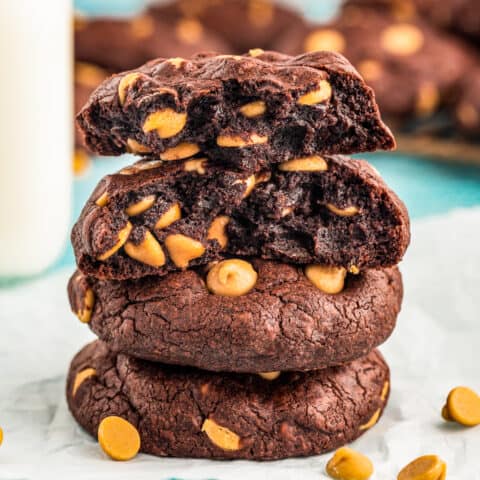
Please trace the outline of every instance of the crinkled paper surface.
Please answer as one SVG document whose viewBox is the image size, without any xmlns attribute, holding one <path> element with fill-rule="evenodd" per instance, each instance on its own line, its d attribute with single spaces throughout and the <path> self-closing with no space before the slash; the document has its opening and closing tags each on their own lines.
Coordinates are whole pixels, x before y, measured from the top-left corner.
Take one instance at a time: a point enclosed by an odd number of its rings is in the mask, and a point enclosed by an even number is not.
<svg viewBox="0 0 480 480">
<path fill-rule="evenodd" d="M 439 414 L 449 389 L 458 385 L 468 385 L 480 392 L 480 208 L 459 211 L 414 222 L 412 244 L 401 267 L 405 284 L 405 300 L 396 331 L 381 349 L 392 368 L 392 392 L 387 410 L 378 424 L 353 444 L 354 448 L 368 455 L 375 464 L 374 480 L 394 479 L 401 468 L 415 457 L 429 453 L 439 454 L 448 464 L 448 479 L 480 480 L 480 428 L 465 428 L 444 422 Z M 0 291 L 0 425 L 4 431 L 4 441 L 0 449 L 0 479 L 51 479 L 88 480 L 114 478 L 118 480 L 207 479 L 316 479 L 327 478 L 323 472 L 329 455 L 264 463 L 239 461 L 229 462 L 181 459 L 164 459 L 143 455 L 128 463 L 117 463 L 107 459 L 93 440 L 77 426 L 68 412 L 64 398 L 64 379 L 71 358 L 93 335 L 69 311 L 66 295 L 66 283 L 70 272 L 65 271 L 27 284 Z"/>
</svg>

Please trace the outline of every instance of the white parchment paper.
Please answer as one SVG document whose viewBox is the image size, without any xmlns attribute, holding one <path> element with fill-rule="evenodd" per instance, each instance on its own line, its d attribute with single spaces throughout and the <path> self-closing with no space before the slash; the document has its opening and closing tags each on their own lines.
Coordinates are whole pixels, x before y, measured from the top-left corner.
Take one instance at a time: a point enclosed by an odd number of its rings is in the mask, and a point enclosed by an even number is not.
<svg viewBox="0 0 480 480">
<path fill-rule="evenodd" d="M 480 209 L 458 211 L 414 223 L 412 245 L 401 267 L 404 274 L 405 300 L 396 331 L 382 349 L 392 368 L 392 390 L 389 405 L 380 422 L 352 446 L 372 458 L 375 466 L 374 480 L 395 479 L 399 470 L 412 459 L 423 454 L 436 453 L 448 463 L 448 479 L 480 480 L 480 427 L 468 429 L 441 421 L 440 411 L 447 393 L 453 386 L 465 384 L 480 392 Z M 0 479 L 95 479 L 140 480 L 176 478 L 185 479 L 325 479 L 324 468 L 329 455 L 264 463 L 239 461 L 227 462 L 181 459 L 161 459 L 143 455 L 128 463 L 117 463 L 107 459 L 94 441 L 77 426 L 68 412 L 64 398 L 64 378 L 70 359 L 79 348 L 93 337 L 87 328 L 76 320 L 69 311 L 66 296 L 66 283 L 70 272 L 65 272 L 18 287 L 0 291 L 0 425 L 4 430 L 4 442 L 0 449 Z"/>
</svg>

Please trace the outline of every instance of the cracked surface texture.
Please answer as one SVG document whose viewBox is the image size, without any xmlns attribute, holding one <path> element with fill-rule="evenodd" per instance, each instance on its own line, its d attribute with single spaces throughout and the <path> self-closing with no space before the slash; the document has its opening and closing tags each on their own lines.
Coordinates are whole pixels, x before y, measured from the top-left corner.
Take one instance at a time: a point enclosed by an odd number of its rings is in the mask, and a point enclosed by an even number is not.
<svg viewBox="0 0 480 480">
<path fill-rule="evenodd" d="M 257 372 L 283 370 L 312 370 L 345 363 L 365 355 L 388 338 L 394 328 L 401 304 L 403 291 L 400 273 L 396 267 L 382 270 L 371 270 L 347 277 L 345 289 L 339 294 L 331 295 L 321 292 L 306 278 L 301 268 L 268 261 L 250 260 L 258 275 L 258 280 L 253 290 L 241 297 L 224 297 L 210 293 L 206 288 L 204 272 L 197 270 L 173 273 L 161 278 L 149 277 L 134 281 L 102 281 L 86 277 L 79 272 L 73 275 L 69 283 L 70 304 L 74 313 L 82 307 L 87 289 L 91 289 L 96 297 L 89 326 L 112 350 L 150 360 L 173 364 L 187 365 L 215 371 Z"/>
<path fill-rule="evenodd" d="M 211 261 L 234 255 L 252 256 L 298 264 L 318 263 L 363 269 L 393 266 L 400 261 L 410 241 L 408 213 L 400 200 L 385 184 L 376 171 L 364 161 L 341 156 L 324 156 L 326 171 L 310 172 L 273 170 L 259 173 L 254 187 L 250 174 L 203 163 L 199 170 L 188 170 L 191 161 L 155 163 L 139 162 L 117 174 L 106 176 L 93 192 L 72 232 L 72 241 L 79 268 L 86 274 L 107 279 L 137 278 L 148 275 L 162 275 L 180 268 L 173 262 L 165 245 L 165 239 L 172 234 L 182 234 L 201 243 L 206 250 L 188 263 L 190 267 L 204 265 Z M 98 260 L 99 256 L 113 247 L 128 221 L 133 225 L 128 240 L 138 246 L 150 233 L 165 253 L 165 263 L 159 266 L 145 263 L 133 258 L 122 248 L 104 260 Z M 222 215 L 230 218 L 225 227 L 226 247 L 208 236 L 213 221 Z M 165 228 L 156 228 L 159 218 L 176 203 L 181 208 L 181 218 Z M 126 210 L 146 198 L 152 202 L 143 213 L 130 216 Z M 352 215 L 341 215 L 352 206 L 359 210 Z M 106 194 L 107 202 L 98 202 Z"/>
<path fill-rule="evenodd" d="M 142 147 L 137 152 L 150 152 L 157 157 L 169 148 L 186 142 L 196 144 L 210 158 L 245 170 L 254 171 L 295 157 L 317 154 L 352 153 L 394 148 L 395 144 L 392 134 L 381 120 L 373 92 L 347 60 L 340 55 L 329 52 L 317 52 L 294 57 L 273 52 L 265 52 L 255 56 L 248 54 L 242 56 L 201 54 L 186 60 L 158 58 L 131 72 L 137 74 L 126 81 L 126 73 L 115 75 L 104 82 L 92 95 L 89 101 L 77 116 L 78 124 L 84 135 L 87 146 L 95 153 L 105 155 L 118 155 L 130 150 L 127 142 L 133 140 Z M 253 117 L 244 116 L 241 107 L 252 102 L 264 102 L 264 112 Z M 161 125 L 169 128 L 168 133 L 157 131 L 150 120 L 158 112 L 166 112 Z M 218 138 L 227 136 L 245 142 L 246 146 L 236 147 L 217 143 Z M 317 100 L 311 98 L 302 100 L 303 96 L 319 89 L 322 97 Z M 175 120 L 179 123 L 173 129 L 172 124 Z"/>
<path fill-rule="evenodd" d="M 117 415 L 127 420 L 137 428 L 141 437 L 141 451 L 160 456 L 220 458 L 239 458 L 265 460 L 319 454 L 336 448 L 355 439 L 368 429 L 362 429 L 376 413 L 383 410 L 388 394 L 385 386 L 389 379 L 388 367 L 378 351 L 373 351 L 369 355 L 346 366 L 306 373 L 286 373 L 271 383 L 257 376 L 211 373 L 179 367 L 170 367 L 138 360 L 122 355 L 114 356 L 101 341 L 95 341 L 87 346 L 73 359 L 67 381 L 67 400 L 74 417 L 91 435 L 96 436 L 99 423 L 106 416 Z M 228 429 L 240 437 L 240 449 L 232 451 L 224 450 L 214 445 L 201 429 L 207 418 Z M 88 368 L 96 369 L 96 374 L 85 379 L 72 397 L 73 384 L 77 373 Z"/>
</svg>

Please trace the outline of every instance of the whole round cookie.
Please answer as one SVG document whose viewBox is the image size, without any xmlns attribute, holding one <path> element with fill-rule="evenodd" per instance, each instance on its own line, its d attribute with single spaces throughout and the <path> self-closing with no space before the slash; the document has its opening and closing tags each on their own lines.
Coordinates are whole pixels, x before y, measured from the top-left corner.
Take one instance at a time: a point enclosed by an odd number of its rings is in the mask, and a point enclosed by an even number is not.
<svg viewBox="0 0 480 480">
<path fill-rule="evenodd" d="M 228 260 L 216 264 L 207 274 L 199 269 L 170 274 L 164 277 L 147 277 L 138 280 L 103 281 L 75 272 L 68 285 L 71 308 L 114 351 L 149 360 L 178 365 L 186 365 L 213 371 L 262 372 L 293 370 L 304 371 L 342 364 L 363 356 L 387 339 L 392 332 L 400 309 L 403 294 L 401 276 L 396 267 L 380 270 L 368 270 L 357 275 L 347 274 L 345 269 L 306 267 L 305 272 L 301 267 L 250 258 L 250 261 Z"/>
<path fill-rule="evenodd" d="M 424 21 L 417 18 L 405 19 L 381 9 L 356 5 L 346 5 L 339 17 L 327 24 L 312 25 L 302 32 L 293 32 L 284 36 L 275 47 L 280 51 L 292 54 L 321 50 L 335 51 L 344 54 L 375 92 L 376 99 L 384 116 L 392 118 L 419 117 L 429 116 L 451 100 L 455 93 L 455 85 L 468 71 L 472 62 L 471 52 L 455 39 L 433 28 Z"/>
<path fill-rule="evenodd" d="M 67 400 L 70 409 L 77 422 L 92 435 L 96 437 L 100 422 L 107 417 L 118 416 L 129 422 L 141 438 L 141 451 L 159 456 L 166 456 L 270 460 L 290 457 L 320 454 L 336 448 L 357 438 L 377 422 L 385 406 L 389 391 L 389 369 L 378 350 L 345 366 L 305 373 L 288 373 L 270 381 L 255 375 L 211 373 L 187 368 L 166 366 L 139 360 L 121 354 L 116 356 L 110 352 L 104 343 L 96 341 L 87 346 L 73 359 L 67 381 Z M 128 438 L 116 438 L 127 443 Z"/>
</svg>

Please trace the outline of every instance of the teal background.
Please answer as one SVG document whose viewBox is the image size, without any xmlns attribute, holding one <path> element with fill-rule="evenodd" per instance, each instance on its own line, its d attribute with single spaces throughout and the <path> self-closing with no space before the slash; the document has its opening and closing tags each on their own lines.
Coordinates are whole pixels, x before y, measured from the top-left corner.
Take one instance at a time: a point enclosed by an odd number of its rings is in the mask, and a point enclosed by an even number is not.
<svg viewBox="0 0 480 480">
<path fill-rule="evenodd" d="M 377 153 L 359 156 L 369 160 L 379 171 L 391 188 L 395 190 L 406 204 L 412 219 L 443 213 L 458 207 L 467 207 L 480 204 L 480 167 L 471 167 L 454 164 L 447 164 L 428 159 L 394 153 Z M 126 155 L 120 158 L 95 158 L 89 170 L 81 177 L 75 180 L 74 189 L 74 207 L 72 221 L 77 218 L 83 205 L 101 176 L 114 172 L 135 160 L 133 156 Z M 128 15 L 136 12 L 145 4 L 144 0 L 76 0 L 75 5 L 77 10 L 86 15 Z M 332 0 L 305 0 L 291 2 L 303 8 L 309 18 L 327 18 L 335 12 L 338 1 Z M 69 265 L 73 268 L 74 260 L 71 247 L 67 246 L 64 254 L 53 269 Z"/>
</svg>

